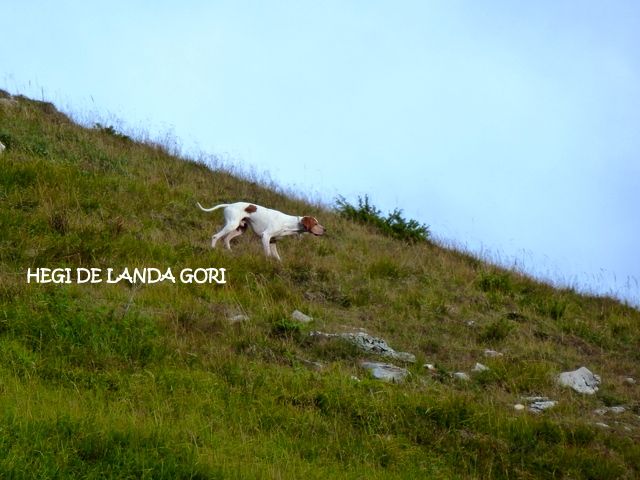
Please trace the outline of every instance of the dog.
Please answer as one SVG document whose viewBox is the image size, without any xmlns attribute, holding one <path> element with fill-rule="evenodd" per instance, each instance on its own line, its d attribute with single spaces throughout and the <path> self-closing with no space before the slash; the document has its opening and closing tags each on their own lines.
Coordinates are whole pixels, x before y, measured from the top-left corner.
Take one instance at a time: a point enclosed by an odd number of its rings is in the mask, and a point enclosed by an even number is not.
<svg viewBox="0 0 640 480">
<path fill-rule="evenodd" d="M 226 248 L 231 250 L 230 241 L 243 233 L 249 226 L 261 239 L 266 257 L 272 256 L 281 262 L 276 246 L 276 239 L 295 234 L 310 233 L 319 237 L 325 233 L 325 229 L 314 216 L 293 216 L 271 209 L 246 202 L 238 202 L 229 204 L 222 204 L 209 208 L 204 208 L 200 203 L 196 204 L 202 211 L 209 212 L 223 208 L 225 224 L 221 230 L 212 236 L 211 247 L 215 248 L 217 241 L 222 239 Z"/>
</svg>

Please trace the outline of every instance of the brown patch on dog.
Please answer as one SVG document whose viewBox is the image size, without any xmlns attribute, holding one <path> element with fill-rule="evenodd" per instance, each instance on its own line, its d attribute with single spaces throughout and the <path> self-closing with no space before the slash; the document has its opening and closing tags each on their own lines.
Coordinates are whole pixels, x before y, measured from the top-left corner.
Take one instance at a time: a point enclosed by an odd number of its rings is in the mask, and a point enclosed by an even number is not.
<svg viewBox="0 0 640 480">
<path fill-rule="evenodd" d="M 257 206 L 252 204 L 250 204 L 243 210 L 248 213 L 253 213 L 257 210 Z"/>
<path fill-rule="evenodd" d="M 301 224 L 302 224 L 306 231 L 311 231 L 314 225 L 318 223 L 316 219 L 312 217 L 307 216 L 303 216 L 301 220 Z"/>
<path fill-rule="evenodd" d="M 306 231 L 311 233 L 315 235 L 323 235 L 325 230 L 323 226 L 320 225 L 316 218 L 309 216 L 305 216 L 301 218 L 301 223 Z"/>
</svg>

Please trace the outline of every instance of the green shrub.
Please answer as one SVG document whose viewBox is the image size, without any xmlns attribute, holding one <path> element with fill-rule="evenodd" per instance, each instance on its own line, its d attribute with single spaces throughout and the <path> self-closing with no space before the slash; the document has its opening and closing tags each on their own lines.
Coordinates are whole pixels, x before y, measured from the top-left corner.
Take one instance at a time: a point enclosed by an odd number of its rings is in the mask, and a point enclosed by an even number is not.
<svg viewBox="0 0 640 480">
<path fill-rule="evenodd" d="M 104 126 L 99 123 L 95 123 L 95 129 L 101 132 L 122 140 L 131 141 L 130 137 L 117 131 L 113 126 Z"/>
<path fill-rule="evenodd" d="M 364 198 L 358 197 L 358 205 L 357 207 L 348 203 L 344 197 L 340 196 L 336 199 L 336 211 L 343 217 L 363 224 L 372 226 L 377 230 L 385 235 L 412 243 L 427 241 L 430 235 L 429 227 L 413 219 L 407 220 L 402 217 L 402 210 L 396 209 L 389 213 L 386 218 L 382 216 L 382 212 L 370 203 L 367 194 Z"/>
<path fill-rule="evenodd" d="M 288 338 L 297 338 L 300 334 L 302 330 L 302 325 L 297 321 L 286 318 L 280 318 L 272 324 L 272 327 L 271 331 L 274 336 Z"/>
<path fill-rule="evenodd" d="M 512 290 L 512 285 L 511 276 L 506 272 L 482 272 L 477 279 L 477 283 L 480 289 L 484 292 L 498 292 L 507 293 Z"/>
</svg>

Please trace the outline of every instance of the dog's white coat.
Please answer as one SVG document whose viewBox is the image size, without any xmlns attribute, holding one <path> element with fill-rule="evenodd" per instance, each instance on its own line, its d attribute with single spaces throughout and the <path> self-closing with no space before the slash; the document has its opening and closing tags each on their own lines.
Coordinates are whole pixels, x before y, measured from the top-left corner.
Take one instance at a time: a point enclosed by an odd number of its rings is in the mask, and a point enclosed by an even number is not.
<svg viewBox="0 0 640 480">
<path fill-rule="evenodd" d="M 208 209 L 197 203 L 198 207 L 205 212 L 209 212 L 223 208 L 225 224 L 221 230 L 212 236 L 211 246 L 215 248 L 217 241 L 223 239 L 226 248 L 231 249 L 229 241 L 242 234 L 249 226 L 261 239 L 266 257 L 272 256 L 281 261 L 281 259 L 276 248 L 275 240 L 281 237 L 308 232 L 317 235 L 323 235 L 325 229 L 314 217 L 306 216 L 294 216 L 285 214 L 279 211 L 246 202 L 238 202 L 230 204 L 220 204 Z"/>
</svg>

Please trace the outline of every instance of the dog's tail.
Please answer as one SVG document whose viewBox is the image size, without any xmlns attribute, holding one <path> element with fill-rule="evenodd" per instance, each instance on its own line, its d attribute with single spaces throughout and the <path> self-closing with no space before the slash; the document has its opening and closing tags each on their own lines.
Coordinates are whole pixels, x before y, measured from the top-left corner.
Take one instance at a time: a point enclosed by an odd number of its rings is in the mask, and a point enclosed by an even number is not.
<svg viewBox="0 0 640 480">
<path fill-rule="evenodd" d="M 220 208 L 223 208 L 228 206 L 228 204 L 222 204 L 215 206 L 211 208 L 205 208 L 198 202 L 197 201 L 197 206 L 202 210 L 206 212 L 210 212 L 216 210 Z"/>
</svg>

